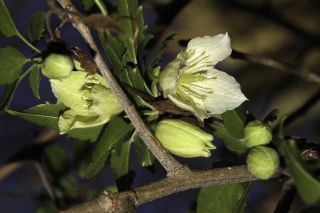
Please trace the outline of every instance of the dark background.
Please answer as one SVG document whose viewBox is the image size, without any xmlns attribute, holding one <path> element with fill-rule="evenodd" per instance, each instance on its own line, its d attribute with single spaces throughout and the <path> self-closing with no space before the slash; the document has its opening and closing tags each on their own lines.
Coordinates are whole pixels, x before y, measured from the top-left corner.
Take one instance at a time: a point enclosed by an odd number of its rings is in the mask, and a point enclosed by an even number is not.
<svg viewBox="0 0 320 213">
<path fill-rule="evenodd" d="M 166 52 L 163 62 L 164 65 L 175 56 L 182 48 L 178 45 L 178 39 L 188 39 L 198 36 L 211 35 L 228 32 L 234 49 L 256 55 L 262 55 L 310 69 L 315 72 L 319 72 L 320 54 L 319 48 L 320 44 L 320 2 L 315 0 L 297 1 L 292 0 L 254 1 L 217 1 L 193 0 L 182 9 L 175 19 L 159 37 L 159 42 L 172 33 L 178 34 Z M 278 108 L 281 115 L 294 113 L 319 90 L 319 86 L 282 71 L 259 65 L 229 58 L 218 65 L 218 68 L 231 74 L 240 82 L 243 92 L 250 99 L 245 105 L 257 118 L 263 118 L 271 109 Z M 26 163 L 17 170 L 0 182 L 0 212 L 31 212 L 38 204 L 35 198 L 44 191 L 38 174 L 32 163 Z M 30 143 L 44 129 L 22 120 L 4 114 L 0 119 L 0 164 L 9 159 Z M 255 182 L 249 196 L 246 212 L 272 212 L 280 196 L 281 186 L 279 180 L 262 181 Z M 192 206 L 196 198 L 198 190 L 190 190 L 161 199 L 139 207 L 137 212 L 187 212 Z M 313 142 L 319 142 L 319 117 L 320 105 L 316 101 L 305 112 L 301 113 L 287 129 L 288 134 L 304 137 Z M 40 10 L 47 10 L 46 1 L 42 0 L 7 0 L 8 7 L 20 32 L 27 37 L 27 18 L 34 12 Z M 11 108 L 20 111 L 46 101 L 55 102 L 47 81 L 42 79 L 40 92 L 41 100 L 36 99 L 32 94 L 31 89 L 27 80 L 20 85 L 14 97 Z M 164 171 L 157 163 L 155 167 L 157 172 L 153 173 L 146 169 L 140 168 L 133 152 L 132 159 L 136 175 L 132 186 L 139 186 L 156 181 L 164 177 Z M 106 167 L 101 175 L 91 181 L 79 180 L 86 186 L 98 189 L 115 183 L 110 168 Z M 158 14 L 154 11 L 153 2 L 165 3 L 170 1 L 143 1 L 146 19 L 150 32 L 159 32 L 156 26 Z M 6 38 L 0 35 L 0 48 L 10 45 L 20 50 L 28 57 L 32 56 L 31 50 L 17 38 Z M 72 46 L 85 47 L 79 34 L 68 24 L 63 31 L 62 37 Z M 209 168 L 213 160 L 201 159 L 189 159 L 184 161 L 195 168 Z M 55 141 L 71 152 L 74 142 L 62 136 Z M 297 195 L 291 212 L 297 212 L 304 206 Z M 215 158 L 223 153 L 223 148 L 217 153 L 213 153 Z M 167 10 L 157 10 L 165 17 Z M 0 95 L 4 89 L 0 87 Z M 44 49 L 43 44 L 39 46 Z"/>
</svg>

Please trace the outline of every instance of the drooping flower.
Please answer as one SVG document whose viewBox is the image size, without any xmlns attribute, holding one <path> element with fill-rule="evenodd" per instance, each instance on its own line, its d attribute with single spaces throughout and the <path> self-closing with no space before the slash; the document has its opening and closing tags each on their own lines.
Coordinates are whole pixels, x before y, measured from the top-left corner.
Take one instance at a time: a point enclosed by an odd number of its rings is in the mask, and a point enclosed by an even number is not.
<svg viewBox="0 0 320 213">
<path fill-rule="evenodd" d="M 187 48 L 179 53 L 175 59 L 166 66 L 160 75 L 159 84 L 163 91 L 164 97 L 167 97 L 179 107 L 192 112 L 195 116 L 202 120 L 216 114 L 221 114 L 227 110 L 231 110 L 237 107 L 247 99 L 241 91 L 239 83 L 231 76 L 224 72 L 215 69 L 214 65 L 226 58 L 231 54 L 230 39 L 227 33 L 214 36 L 197 37 L 189 41 Z"/>
<path fill-rule="evenodd" d="M 189 158 L 196 157 L 210 157 L 211 153 L 210 150 L 216 147 L 212 144 L 213 136 L 205 132 L 198 127 L 190 123 L 183 121 L 175 119 L 167 119 L 159 122 L 156 127 L 155 134 L 156 137 L 162 146 L 170 152 L 181 157 Z"/>
<path fill-rule="evenodd" d="M 50 79 L 52 90 L 56 98 L 70 109 L 64 112 L 59 118 L 58 127 L 59 125 L 60 133 L 62 134 L 72 129 L 79 128 L 85 128 L 97 126 L 108 122 L 113 117 L 122 112 L 123 110 L 117 99 L 108 86 L 104 78 L 97 74 L 91 75 L 85 72 L 79 71 L 73 71 L 67 78 L 55 79 Z"/>
</svg>

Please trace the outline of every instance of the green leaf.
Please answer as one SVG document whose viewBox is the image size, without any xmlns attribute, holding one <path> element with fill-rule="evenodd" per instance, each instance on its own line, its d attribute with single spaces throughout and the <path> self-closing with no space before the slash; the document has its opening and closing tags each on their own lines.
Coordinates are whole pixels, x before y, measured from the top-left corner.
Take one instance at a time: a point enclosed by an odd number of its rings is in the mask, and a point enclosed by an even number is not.
<svg viewBox="0 0 320 213">
<path fill-rule="evenodd" d="M 10 84 L 17 80 L 20 74 L 25 63 L 26 63 L 30 60 L 26 58 L 19 51 L 12 47 L 8 46 L 7 47 L 1 48 L 0 51 L 0 65 L 1 63 L 0 70 L 0 85 L 6 84 Z"/>
<path fill-rule="evenodd" d="M 132 126 L 126 123 L 122 118 L 118 117 L 111 120 L 105 131 L 103 133 L 99 140 L 96 148 L 93 154 L 93 158 L 86 171 L 85 177 L 89 179 L 95 176 L 101 171 L 104 166 L 106 161 L 109 156 L 109 152 L 132 130 Z"/>
<path fill-rule="evenodd" d="M 104 128 L 105 124 L 102 125 L 93 127 L 92 127 L 77 129 L 73 129 L 69 131 L 66 133 L 68 136 L 69 137 L 77 140 L 84 141 L 94 142 L 98 140 L 99 136 Z"/>
<path fill-rule="evenodd" d="M 29 23 L 28 30 L 30 40 L 33 42 L 40 40 L 42 36 L 45 29 L 46 16 L 46 12 L 44 11 L 38 11 L 34 13 L 33 13 L 29 19 Z"/>
<path fill-rule="evenodd" d="M 100 33 L 99 36 L 105 52 L 112 65 L 113 69 L 114 72 L 118 79 L 120 79 L 123 68 L 122 62 L 121 62 L 125 52 L 125 48 L 123 46 L 118 40 L 118 39 L 112 36 L 108 33 L 102 34 L 104 33 Z"/>
<path fill-rule="evenodd" d="M 39 90 L 39 88 L 41 77 L 39 69 L 39 67 L 35 66 L 34 67 L 31 72 L 29 78 L 29 83 L 31 87 L 33 94 L 36 98 L 40 99 Z"/>
<path fill-rule="evenodd" d="M 244 107 L 241 106 L 237 108 L 236 109 L 227 111 L 221 115 L 223 122 L 224 120 L 224 125 L 227 130 L 231 133 L 231 135 L 239 139 L 243 138 L 243 130 L 245 126 L 246 116 L 247 116 L 246 111 Z"/>
<path fill-rule="evenodd" d="M 91 9 L 95 4 L 95 0 L 81 0 L 82 3 L 84 7 L 85 11 L 87 11 Z"/>
<path fill-rule="evenodd" d="M 10 103 L 13 96 L 13 95 L 18 83 L 18 81 L 14 82 L 15 83 L 5 85 L 4 92 L 1 98 L 0 105 L 0 116 L 3 113 Z"/>
<path fill-rule="evenodd" d="M 123 44 L 127 50 L 128 56 L 129 61 L 133 62 L 135 64 L 137 63 L 136 54 L 136 42 L 134 36 L 135 30 L 136 30 L 133 26 L 133 21 L 131 20 L 135 20 L 138 8 L 137 1 L 135 0 L 121 0 L 117 1 L 117 7 L 118 15 L 121 17 L 130 17 L 128 18 L 122 18 L 119 20 L 119 24 L 122 29 L 126 34 L 121 40 Z"/>
<path fill-rule="evenodd" d="M 238 213 L 242 212 L 243 208 L 245 207 L 247 195 L 251 184 L 245 183 L 246 184 L 236 183 L 232 184 L 218 185 L 216 186 L 204 188 L 201 189 L 197 199 L 197 213 Z"/>
<path fill-rule="evenodd" d="M 292 176 L 296 187 L 303 201 L 307 204 L 314 204 L 320 201 L 320 182 L 316 178 L 312 176 L 307 167 L 299 156 L 298 151 L 296 144 L 294 140 L 285 141 L 281 139 L 280 145 L 284 154 L 286 165 L 288 170 Z"/>
<path fill-rule="evenodd" d="M 129 140 L 124 143 L 123 143 L 113 151 L 111 155 L 110 164 L 111 168 L 117 179 L 124 176 L 125 175 L 129 172 L 130 166 L 130 162 L 129 162 L 131 142 L 130 140 Z"/>
<path fill-rule="evenodd" d="M 18 30 L 17 30 L 15 25 L 7 8 L 4 0 L 0 0 L 0 32 L 4 35 L 8 37 L 9 37 L 20 34 L 19 33 Z"/>
<path fill-rule="evenodd" d="M 244 143 L 243 139 L 239 139 L 233 136 L 228 130 L 223 127 L 217 126 L 219 125 L 214 125 L 213 127 L 215 130 L 215 135 L 223 140 L 224 144 L 225 145 L 227 149 L 236 154 L 242 154 L 246 153 L 247 149 L 247 148 Z"/>
<path fill-rule="evenodd" d="M 19 112 L 8 109 L 5 111 L 9 114 L 23 119 L 31 122 L 38 125 L 52 129 L 59 131 L 58 130 L 58 119 L 60 112 L 66 109 L 66 107 L 62 104 L 41 104 L 36 106 L 35 106 L 26 110 L 23 112 Z"/>
<path fill-rule="evenodd" d="M 69 164 L 69 160 L 66 151 L 60 146 L 56 144 L 52 144 L 48 146 L 47 146 L 44 151 L 45 156 L 46 164 L 52 173 L 56 174 L 54 175 L 60 177 L 64 175 L 68 172 Z"/>
<path fill-rule="evenodd" d="M 49 200 L 47 201 L 43 201 L 32 211 L 35 213 L 54 213 L 58 212 L 58 208 L 55 205 L 53 201 Z"/>
<path fill-rule="evenodd" d="M 137 134 L 134 138 L 134 142 L 137 154 L 138 154 L 141 166 L 143 167 L 147 167 L 153 165 L 155 161 L 155 157 L 154 156 L 144 143 Z"/>
</svg>

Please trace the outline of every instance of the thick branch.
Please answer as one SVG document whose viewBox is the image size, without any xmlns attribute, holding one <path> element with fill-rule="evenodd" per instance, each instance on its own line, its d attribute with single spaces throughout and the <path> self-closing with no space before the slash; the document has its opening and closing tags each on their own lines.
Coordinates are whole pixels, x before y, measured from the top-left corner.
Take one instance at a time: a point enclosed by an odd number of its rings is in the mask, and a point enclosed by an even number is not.
<svg viewBox="0 0 320 213">
<path fill-rule="evenodd" d="M 73 25 L 80 33 L 84 39 L 95 53 L 94 61 L 101 73 L 107 81 L 109 83 L 110 87 L 115 94 L 127 115 L 141 138 L 153 154 L 161 164 L 165 168 L 169 175 L 175 175 L 182 172 L 187 172 L 188 168 L 184 166 L 174 159 L 167 151 L 162 148 L 144 122 L 132 103 L 128 98 L 110 70 L 108 68 L 91 34 L 90 30 L 84 23 L 80 22 L 74 22 Z M 76 9 L 69 0 L 59 0 L 59 2 L 63 7 L 66 10 L 72 13 L 77 13 Z"/>
<path fill-rule="evenodd" d="M 67 210 L 62 212 L 68 213 L 85 212 L 127 212 L 132 209 L 132 203 L 135 208 L 141 205 L 166 196 L 191 189 L 202 187 L 205 187 L 230 183 L 235 183 L 246 182 L 256 180 L 247 170 L 245 166 L 236 166 L 234 167 L 230 167 L 214 169 L 206 171 L 197 171 L 191 172 L 187 175 L 182 175 L 178 177 L 169 177 L 157 182 L 129 191 L 101 196 L 94 200 Z"/>
<path fill-rule="evenodd" d="M 239 59 L 251 62 L 269 67 L 279 70 L 287 72 L 297 76 L 306 80 L 312 82 L 319 84 L 320 84 L 320 76 L 312 72 L 308 69 L 304 68 L 300 68 L 294 65 L 287 63 L 275 60 L 267 57 L 248 54 L 235 50 L 233 50 L 231 57 L 235 59 Z"/>
</svg>

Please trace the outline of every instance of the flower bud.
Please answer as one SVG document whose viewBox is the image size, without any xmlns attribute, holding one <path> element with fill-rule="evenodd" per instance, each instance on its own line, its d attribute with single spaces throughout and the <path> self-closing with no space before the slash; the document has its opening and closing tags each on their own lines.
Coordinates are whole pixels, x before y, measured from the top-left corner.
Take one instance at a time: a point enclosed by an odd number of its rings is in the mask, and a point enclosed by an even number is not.
<svg viewBox="0 0 320 213">
<path fill-rule="evenodd" d="M 70 57 L 65 55 L 59 54 L 50 54 L 44 61 L 43 65 L 42 70 L 43 75 L 51 79 L 63 78 L 68 77 L 73 69 L 74 65 L 73 62 Z"/>
<path fill-rule="evenodd" d="M 262 146 L 258 146 L 251 150 L 246 159 L 247 167 L 248 171 L 255 176 L 260 179 L 268 179 L 274 175 L 275 174 L 276 174 L 279 168 L 279 158 L 277 152 L 273 149 L 268 147 Z"/>
<path fill-rule="evenodd" d="M 211 149 L 215 149 L 215 146 L 210 142 L 214 139 L 213 136 L 205 132 L 198 127 L 194 125 L 181 120 L 173 119 L 167 119 L 163 120 L 157 124 L 155 132 L 155 136 L 165 149 L 172 153 L 181 157 L 189 158 L 196 157 L 210 157 L 211 153 L 210 152 Z"/>
<path fill-rule="evenodd" d="M 249 122 L 244 129 L 244 133 L 245 143 L 248 148 L 257 147 L 255 146 L 264 145 L 269 144 L 272 139 L 272 133 L 271 129 L 269 125 L 262 122 L 258 120 L 250 122 Z"/>
</svg>

